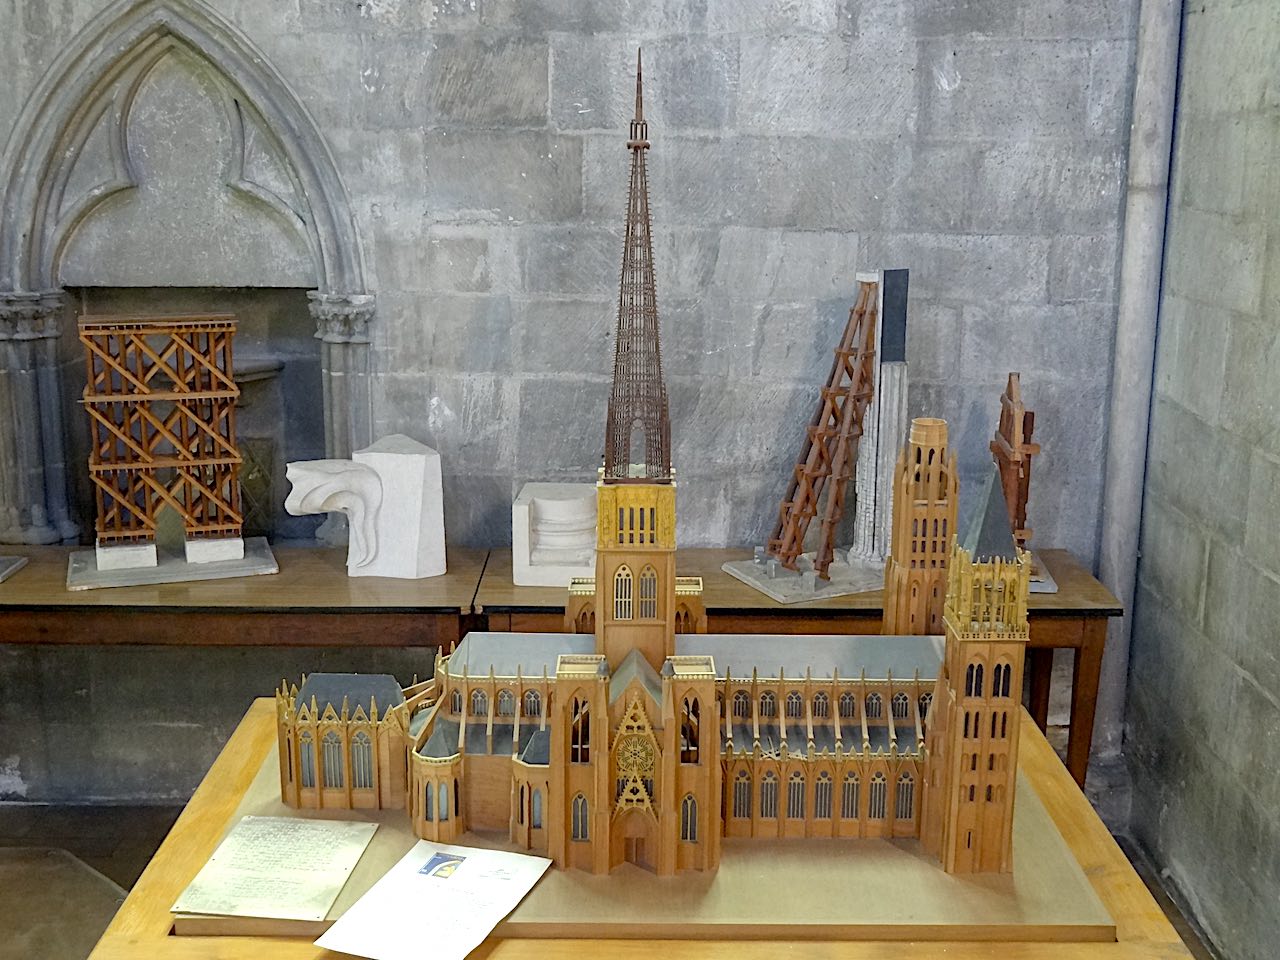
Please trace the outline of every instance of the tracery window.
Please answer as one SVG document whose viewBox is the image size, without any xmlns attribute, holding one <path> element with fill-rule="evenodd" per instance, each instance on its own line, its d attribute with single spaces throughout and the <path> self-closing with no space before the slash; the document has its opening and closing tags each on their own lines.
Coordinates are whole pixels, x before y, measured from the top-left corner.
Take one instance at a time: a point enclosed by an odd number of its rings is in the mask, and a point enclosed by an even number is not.
<svg viewBox="0 0 1280 960">
<path fill-rule="evenodd" d="M 641 572 L 639 580 L 639 617 L 643 619 L 653 619 L 657 617 L 657 572 L 651 565 L 646 565 Z"/>
<path fill-rule="evenodd" d="M 335 731 L 330 731 L 322 738 L 323 762 L 323 771 L 324 787 L 329 788 L 341 788 L 344 784 L 344 765 L 341 739 Z"/>
<path fill-rule="evenodd" d="M 845 776 L 842 787 L 841 817 L 846 820 L 857 819 L 859 815 L 859 791 L 860 783 L 858 775 L 853 772 L 848 772 Z"/>
<path fill-rule="evenodd" d="M 570 762 L 575 763 L 588 763 L 590 759 L 590 721 L 587 700 L 575 698 L 572 705 L 571 721 Z"/>
<path fill-rule="evenodd" d="M 688 842 L 697 842 L 697 802 L 692 794 L 687 794 L 683 799 L 681 806 L 681 831 L 680 840 Z"/>
<path fill-rule="evenodd" d="M 815 695 L 813 702 L 812 711 L 815 718 L 825 719 L 829 717 L 829 700 L 828 695 L 824 692 L 820 692 Z"/>
<path fill-rule="evenodd" d="M 541 697 L 538 691 L 532 690 L 527 690 L 523 696 L 524 714 L 526 718 L 539 717 L 541 714 Z"/>
<path fill-rule="evenodd" d="M 802 716 L 803 710 L 803 701 L 799 692 L 793 691 L 787 694 L 785 705 L 785 715 L 789 718 L 798 718 Z"/>
<path fill-rule="evenodd" d="M 844 719 L 853 718 L 855 715 L 855 699 L 852 693 L 846 692 L 841 695 L 838 702 L 838 706 L 839 716 Z"/>
<path fill-rule="evenodd" d="M 1008 663 L 998 663 L 993 670 L 993 683 L 992 696 L 1008 697 L 1010 692 L 1012 665 Z"/>
<path fill-rule="evenodd" d="M 501 689 L 498 694 L 496 708 L 496 712 L 499 717 L 509 718 L 515 716 L 515 698 L 513 693 L 507 689 Z"/>
<path fill-rule="evenodd" d="M 929 692 L 920 696 L 918 703 L 920 715 L 922 722 L 927 720 L 928 712 L 931 706 L 933 697 Z"/>
<path fill-rule="evenodd" d="M 866 698 L 866 714 L 868 719 L 878 719 L 882 716 L 883 710 L 883 701 L 880 693 L 871 693 Z"/>
<path fill-rule="evenodd" d="M 751 787 L 750 778 L 746 771 L 740 769 L 735 778 L 733 790 L 733 817 L 740 819 L 751 818 Z"/>
<path fill-rule="evenodd" d="M 623 565 L 616 571 L 614 581 L 614 620 L 633 620 L 633 577 L 629 566 Z"/>
<path fill-rule="evenodd" d="M 892 714 L 895 719 L 906 719 L 908 715 L 910 705 L 909 698 L 905 692 L 898 692 L 892 699 L 891 703 L 892 707 Z"/>
<path fill-rule="evenodd" d="M 352 775 L 353 787 L 357 789 L 369 789 L 374 786 L 372 745 L 369 735 L 363 731 L 359 731 L 353 737 L 351 743 Z"/>
<path fill-rule="evenodd" d="M 573 799 L 571 807 L 571 839 L 577 841 L 584 841 L 589 839 L 588 808 L 586 797 L 580 792 Z"/>
<path fill-rule="evenodd" d="M 790 775 L 788 786 L 788 793 L 787 816 L 792 819 L 803 819 L 805 815 L 805 778 L 798 770 Z"/>
<path fill-rule="evenodd" d="M 471 712 L 472 716 L 477 717 L 487 717 L 488 711 L 488 697 L 486 692 L 482 690 L 477 689 L 472 691 L 470 696 Z"/>
<path fill-rule="evenodd" d="M 739 690 L 733 694 L 732 705 L 732 717 L 745 719 L 750 717 L 750 705 L 749 696 L 745 690 Z"/>
<path fill-rule="evenodd" d="M 833 786 L 830 774 L 823 770 L 818 776 L 815 785 L 815 819 L 830 819 L 832 814 L 832 790 Z"/>
<path fill-rule="evenodd" d="M 451 712 L 455 714 L 461 714 L 463 707 L 462 695 L 459 690 L 454 689 L 451 694 L 450 702 Z"/>
<path fill-rule="evenodd" d="M 982 697 L 983 693 L 983 664 L 979 662 L 975 662 L 968 665 L 966 669 L 965 694 L 967 696 Z"/>
<path fill-rule="evenodd" d="M 771 691 L 767 691 L 761 694 L 759 712 L 761 716 L 768 717 L 775 717 L 777 713 L 775 696 Z"/>
<path fill-rule="evenodd" d="M 770 770 L 762 779 L 761 786 L 761 818 L 776 819 L 778 812 L 778 780 L 776 774 Z"/>
<path fill-rule="evenodd" d="M 870 785 L 869 798 L 869 808 L 868 815 L 870 819 L 884 819 L 886 815 L 887 793 L 887 782 L 883 772 L 877 772 L 873 777 Z"/>
<path fill-rule="evenodd" d="M 299 738 L 299 749 L 301 772 L 301 787 L 314 788 L 316 784 L 315 771 L 315 754 L 314 743 L 310 732 L 304 731 Z"/>
<path fill-rule="evenodd" d="M 910 772 L 904 771 L 899 777 L 897 782 L 896 805 L 895 811 L 897 819 L 912 819 L 914 815 L 914 781 Z"/>
</svg>

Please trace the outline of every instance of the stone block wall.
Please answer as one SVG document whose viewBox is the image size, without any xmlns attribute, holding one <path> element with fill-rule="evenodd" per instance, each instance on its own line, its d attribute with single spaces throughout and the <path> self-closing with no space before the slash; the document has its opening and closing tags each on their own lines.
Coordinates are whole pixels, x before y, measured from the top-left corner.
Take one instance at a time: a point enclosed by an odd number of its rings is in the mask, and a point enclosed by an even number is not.
<svg viewBox="0 0 1280 960">
<path fill-rule="evenodd" d="M 659 296 L 682 495 L 680 539 L 691 546 L 759 543 L 766 534 L 855 290 L 854 272 L 882 266 L 911 268 L 911 412 L 947 416 L 969 487 L 982 473 L 1005 374 L 1018 368 L 1044 444 L 1029 512 L 1038 543 L 1066 546 L 1094 560 L 1137 0 L 1013 0 L 940 4 L 931 0 L 623 0 L 605 5 L 578 0 L 209 0 L 208 7 L 248 39 L 300 97 L 329 146 L 353 208 L 369 290 L 378 296 L 372 347 L 374 433 L 403 432 L 439 448 L 445 461 L 447 531 L 455 543 L 506 543 L 511 496 L 524 481 L 590 479 L 600 458 L 627 170 L 624 127 L 631 113 L 634 48 L 644 45 Z M 136 102 L 142 190 L 96 209 L 69 244 L 66 264 L 77 286 L 305 286 L 306 254 L 272 217 L 220 189 L 218 158 L 241 142 L 218 112 L 208 65 L 180 51 L 160 64 Z M 0 7 L 0 53 L 12 68 L 0 97 L 0 130 L 7 130 L 59 48 L 109 5 L 102 0 Z M 265 134 L 249 123 L 244 150 L 254 180 L 289 198 L 289 184 Z M 204 6 L 196 0 L 167 0 L 176 10 Z"/>
<path fill-rule="evenodd" d="M 1125 747 L 1133 777 L 1132 830 L 1150 850 L 1226 958 L 1253 960 L 1274 957 L 1280 938 L 1280 916 L 1271 906 L 1280 895 L 1280 578 L 1280 181 L 1276 163 L 1280 152 L 1280 7 L 1270 0 L 1186 5 L 1182 61 L 1134 628 Z"/>
</svg>

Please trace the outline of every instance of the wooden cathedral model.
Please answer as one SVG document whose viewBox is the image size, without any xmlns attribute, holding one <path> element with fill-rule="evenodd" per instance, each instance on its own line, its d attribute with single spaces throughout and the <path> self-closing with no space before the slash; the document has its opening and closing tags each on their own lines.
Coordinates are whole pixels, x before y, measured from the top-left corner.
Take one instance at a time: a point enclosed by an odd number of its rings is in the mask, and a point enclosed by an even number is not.
<svg viewBox="0 0 1280 960">
<path fill-rule="evenodd" d="M 472 831 L 497 832 L 563 866 L 603 874 L 626 862 L 666 875 L 719 868 L 723 843 L 761 839 L 918 837 L 949 873 L 1010 871 L 1019 702 L 1026 636 L 1027 559 L 1010 538 L 1002 502 L 1003 543 L 984 521 L 972 542 L 955 545 L 955 473 L 941 421 L 916 421 L 904 458 L 895 531 L 912 544 L 887 583 L 902 623 L 931 628 L 896 637 L 707 635 L 696 579 L 684 580 L 675 573 L 676 490 L 655 296 L 644 152 L 649 147 L 637 71 L 636 115 L 631 125 L 632 166 L 614 368 L 599 481 L 596 576 L 571 586 L 566 617 L 574 632 L 552 634 L 469 633 L 449 655 L 437 654 L 431 679 L 401 690 L 390 677 L 314 674 L 277 696 L 282 795 L 287 804 L 311 808 L 403 807 L 420 838 L 453 843 Z"/>
</svg>

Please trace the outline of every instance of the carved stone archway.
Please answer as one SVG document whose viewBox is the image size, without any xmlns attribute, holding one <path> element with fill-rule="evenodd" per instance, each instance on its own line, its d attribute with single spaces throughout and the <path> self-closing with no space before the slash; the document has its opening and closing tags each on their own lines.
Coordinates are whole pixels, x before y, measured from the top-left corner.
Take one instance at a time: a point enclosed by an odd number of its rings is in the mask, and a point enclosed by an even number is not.
<svg viewBox="0 0 1280 960">
<path fill-rule="evenodd" d="M 292 184 L 286 198 L 234 171 L 226 187 L 264 206 L 304 238 L 314 266 L 315 290 L 308 296 L 322 353 L 326 456 L 343 457 L 371 440 L 371 413 L 368 386 L 368 326 L 374 315 L 374 300 L 365 287 L 363 257 L 350 205 L 331 153 L 316 124 L 290 86 L 252 42 L 200 0 L 121 0 L 101 12 L 68 44 L 26 102 L 0 164 L 0 462 L 0 542 L 50 542 L 76 535 L 70 511 L 57 351 L 62 304 L 60 261 L 78 227 L 109 198 L 137 187 L 121 122 L 111 139 L 112 173 L 94 184 L 74 183 L 72 175 L 88 140 L 107 118 L 127 116 L 131 101 L 150 66 L 177 44 L 215 73 L 237 120 L 268 140 Z"/>
</svg>

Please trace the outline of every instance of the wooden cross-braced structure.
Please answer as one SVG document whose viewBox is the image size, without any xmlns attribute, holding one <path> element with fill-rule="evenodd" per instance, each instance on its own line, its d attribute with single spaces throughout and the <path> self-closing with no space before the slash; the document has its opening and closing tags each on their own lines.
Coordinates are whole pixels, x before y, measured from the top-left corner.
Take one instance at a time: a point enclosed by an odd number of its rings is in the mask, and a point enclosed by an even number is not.
<svg viewBox="0 0 1280 960">
<path fill-rule="evenodd" d="M 1026 511 L 1031 475 L 1031 458 L 1040 452 L 1040 445 L 1031 441 L 1034 425 L 1034 412 L 1026 410 L 1022 400 L 1019 373 L 1013 371 L 1008 377 L 1006 388 L 1000 399 L 1001 408 L 997 431 L 989 445 L 999 473 L 1013 533 L 1020 549 L 1025 549 L 1032 532 L 1026 522 Z"/>
<path fill-rule="evenodd" d="M 810 521 L 817 515 L 824 488 L 832 481 L 823 511 L 820 537 L 813 565 L 819 577 L 829 579 L 828 569 L 833 559 L 835 529 L 842 516 L 848 484 L 854 473 L 865 413 L 873 397 L 878 285 L 876 281 L 860 281 L 858 295 L 835 353 L 832 369 L 826 385 L 822 388 L 815 416 L 808 426 L 802 450 L 780 507 L 778 520 L 766 551 L 789 569 L 796 569 Z"/>
<path fill-rule="evenodd" d="M 187 539 L 239 538 L 243 519 L 238 475 L 242 460 L 236 444 L 235 405 L 240 392 L 233 378 L 234 317 L 227 314 L 163 317 L 83 317 L 78 332 L 86 351 L 87 377 L 83 400 L 92 427 L 89 471 L 95 494 L 97 540 L 100 547 L 154 542 L 157 515 L 165 505 L 181 514 Z"/>
</svg>

